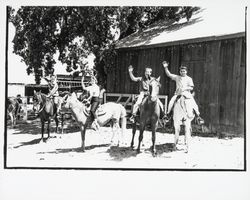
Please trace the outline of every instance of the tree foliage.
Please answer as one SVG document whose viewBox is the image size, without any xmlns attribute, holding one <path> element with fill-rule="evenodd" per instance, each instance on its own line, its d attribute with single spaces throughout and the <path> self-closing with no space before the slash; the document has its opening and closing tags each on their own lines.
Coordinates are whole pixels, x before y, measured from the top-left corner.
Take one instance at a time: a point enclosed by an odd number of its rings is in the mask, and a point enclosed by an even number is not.
<svg viewBox="0 0 250 200">
<path fill-rule="evenodd" d="M 161 19 L 177 21 L 183 17 L 190 18 L 193 12 L 199 8 L 193 7 L 62 7 L 34 7 L 26 6 L 19 8 L 15 14 L 10 6 L 8 9 L 9 17 L 9 21 L 13 23 L 16 29 L 15 36 L 13 40 L 14 46 L 14 53 L 21 56 L 23 61 L 27 66 L 27 74 L 34 73 L 36 83 L 40 83 L 41 77 L 50 73 L 54 66 L 56 52 L 59 52 L 58 60 L 65 64 L 68 72 L 84 68 L 84 59 L 92 52 L 96 57 L 96 65 L 101 74 L 105 76 L 106 71 L 102 69 L 112 68 L 115 55 L 114 44 L 117 38 L 116 35 L 119 34 L 119 40 Z"/>
</svg>

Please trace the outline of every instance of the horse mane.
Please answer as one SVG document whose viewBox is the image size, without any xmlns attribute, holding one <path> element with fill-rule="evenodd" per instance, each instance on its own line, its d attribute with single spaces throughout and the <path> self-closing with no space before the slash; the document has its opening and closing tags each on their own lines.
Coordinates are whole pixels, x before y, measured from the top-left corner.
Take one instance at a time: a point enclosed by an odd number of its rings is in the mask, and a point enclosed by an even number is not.
<svg viewBox="0 0 250 200">
<path fill-rule="evenodd" d="M 160 80 L 159 82 L 157 79 L 157 78 L 155 78 L 150 81 L 156 81 L 159 85 L 160 88 L 161 86 Z"/>
<path fill-rule="evenodd" d="M 47 97 L 47 95 L 43 93 L 39 92 L 37 93 L 36 94 L 36 95 L 40 95 L 43 102 L 45 102 Z"/>
</svg>

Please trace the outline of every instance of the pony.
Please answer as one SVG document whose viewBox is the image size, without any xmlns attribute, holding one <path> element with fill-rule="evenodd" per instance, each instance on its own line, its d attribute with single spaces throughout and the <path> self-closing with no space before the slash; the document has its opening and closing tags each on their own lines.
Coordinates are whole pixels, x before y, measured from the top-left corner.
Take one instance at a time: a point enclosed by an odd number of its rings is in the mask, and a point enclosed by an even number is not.
<svg viewBox="0 0 250 200">
<path fill-rule="evenodd" d="M 136 131 L 136 121 L 139 121 L 139 131 L 140 129 L 139 141 L 137 149 L 137 152 L 140 153 L 140 148 L 143 137 L 143 133 L 147 124 L 151 125 L 152 137 L 152 142 L 151 151 L 154 156 L 155 154 L 155 148 L 156 132 L 160 115 L 161 109 L 161 105 L 160 107 L 158 96 L 160 87 L 161 87 L 160 81 L 160 77 L 156 78 L 158 79 L 153 79 L 150 81 L 149 88 L 149 96 L 145 97 L 140 106 L 140 115 L 139 120 L 135 120 L 135 123 L 133 123 L 132 128 L 132 133 L 131 148 L 133 148 L 134 144 L 134 139 Z"/>
<path fill-rule="evenodd" d="M 97 112 L 98 117 L 97 121 L 99 125 L 99 126 L 103 126 L 111 122 L 111 123 L 113 134 L 111 141 L 111 143 L 114 136 L 114 130 L 116 130 L 120 129 L 119 122 L 121 122 L 121 134 L 123 139 L 123 135 L 126 130 L 126 109 L 120 104 L 118 104 L 113 102 L 109 102 L 99 106 L 99 107 L 96 112 Z M 76 120 L 80 126 L 82 143 L 81 146 L 82 151 L 85 151 L 85 135 L 89 120 L 89 114 L 87 106 L 78 100 L 76 95 L 73 91 L 73 93 L 69 93 L 65 99 L 65 103 L 64 107 L 70 109 L 72 113 L 73 116 Z M 118 145 L 119 147 L 120 140 L 119 138 L 118 141 Z"/>
<path fill-rule="evenodd" d="M 44 94 L 39 91 L 39 92 L 34 91 L 33 100 L 33 111 L 37 113 L 41 121 L 41 139 L 44 139 L 44 130 L 45 122 L 47 122 L 47 133 L 48 135 L 47 140 L 50 136 L 50 125 L 52 117 L 55 121 L 56 125 L 56 134 L 58 131 L 58 122 L 59 124 L 57 110 L 54 100 L 48 97 Z M 58 100 L 61 102 L 62 102 L 62 100 Z"/>
<path fill-rule="evenodd" d="M 187 153 L 189 149 L 189 145 L 191 137 L 192 130 L 191 123 L 195 116 L 194 114 L 192 115 L 188 115 L 186 104 L 186 97 L 183 95 L 179 95 L 181 96 L 178 96 L 173 108 L 173 120 L 174 124 L 175 136 L 174 142 L 175 148 L 173 149 L 177 150 L 177 148 L 179 137 L 180 132 L 183 131 L 185 134 L 185 142 L 186 148 L 185 152 Z"/>
<path fill-rule="evenodd" d="M 11 122 L 11 126 L 12 128 L 16 125 L 16 121 L 17 115 L 21 107 L 20 104 L 16 98 L 7 98 L 7 114 L 10 118 Z"/>
</svg>

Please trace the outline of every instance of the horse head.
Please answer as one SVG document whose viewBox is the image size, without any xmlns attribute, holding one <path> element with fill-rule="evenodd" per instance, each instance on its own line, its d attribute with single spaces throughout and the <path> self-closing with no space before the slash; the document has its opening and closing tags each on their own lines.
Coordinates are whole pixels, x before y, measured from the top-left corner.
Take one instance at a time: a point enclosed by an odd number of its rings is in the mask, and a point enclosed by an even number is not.
<svg viewBox="0 0 250 200">
<path fill-rule="evenodd" d="M 160 81 L 160 77 L 156 78 L 158 79 L 153 79 L 150 81 L 149 88 L 150 95 L 149 96 L 151 101 L 155 102 L 157 100 L 159 92 L 161 86 Z"/>
<path fill-rule="evenodd" d="M 69 93 L 64 96 L 63 98 L 63 102 L 65 103 L 64 107 L 67 108 L 71 108 L 74 103 L 74 102 L 78 101 L 77 96 L 75 92 L 71 93 Z"/>
<path fill-rule="evenodd" d="M 37 92 L 38 91 L 34 91 L 34 94 L 32 99 L 33 103 L 33 111 L 35 112 L 39 110 L 40 109 L 40 105 L 42 102 L 41 91 Z"/>
</svg>

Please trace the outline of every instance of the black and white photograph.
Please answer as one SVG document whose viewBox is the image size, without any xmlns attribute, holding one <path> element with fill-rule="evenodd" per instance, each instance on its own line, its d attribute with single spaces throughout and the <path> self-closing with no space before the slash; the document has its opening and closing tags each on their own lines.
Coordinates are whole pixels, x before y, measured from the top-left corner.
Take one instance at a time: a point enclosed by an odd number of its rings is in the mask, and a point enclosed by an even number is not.
<svg viewBox="0 0 250 200">
<path fill-rule="evenodd" d="M 0 186 L 0 199 L 14 199 L 20 195 L 10 192 L 15 188 L 21 194 L 20 198 L 35 199 L 66 199 L 71 196 L 69 191 L 80 190 L 72 196 L 73 200 L 81 190 L 86 192 L 86 199 L 97 199 L 110 189 L 110 198 L 132 199 L 139 198 L 142 190 L 144 199 L 166 197 L 164 191 L 170 188 L 169 199 L 179 199 L 174 194 L 184 189 L 179 198 L 194 199 L 204 197 L 208 200 L 210 195 L 223 199 L 233 198 L 248 199 L 245 187 L 247 168 L 247 60 L 247 31 L 248 7 L 242 3 L 238 4 L 155 4 L 100 4 L 71 3 L 67 2 L 58 4 L 8 3 L 1 7 L 4 19 L 1 25 L 2 47 L 2 93 L 1 107 L 2 111 L 1 142 L 2 164 Z M 36 194 L 39 187 L 46 188 L 47 193 Z M 32 184 L 36 179 L 40 183 L 36 186 Z M 189 187 L 199 192 L 191 192 Z M 202 188 L 202 179 L 205 184 Z"/>
<path fill-rule="evenodd" d="M 86 168 L 148 169 L 201 170 L 205 169 L 222 170 L 245 170 L 245 153 L 244 149 L 245 125 L 246 66 L 246 40 L 245 23 L 246 7 L 233 7 L 234 13 L 227 9 L 222 13 L 220 7 L 197 7 L 119 6 L 87 6 L 83 7 L 63 6 L 27 6 L 15 7 L 7 6 L 8 22 L 7 39 L 8 43 L 6 111 L 6 153 L 5 162 L 6 168 Z"/>
</svg>

